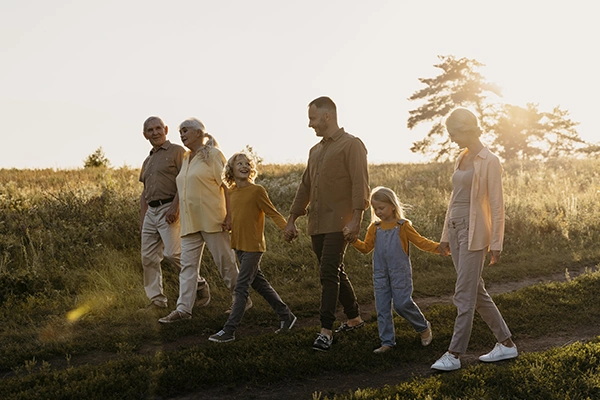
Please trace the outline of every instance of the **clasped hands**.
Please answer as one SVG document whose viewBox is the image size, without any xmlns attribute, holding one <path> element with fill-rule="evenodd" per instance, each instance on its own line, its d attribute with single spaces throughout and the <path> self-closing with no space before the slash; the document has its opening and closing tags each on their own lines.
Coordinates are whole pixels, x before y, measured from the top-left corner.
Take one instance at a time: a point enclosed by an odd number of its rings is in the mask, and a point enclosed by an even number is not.
<svg viewBox="0 0 600 400">
<path fill-rule="evenodd" d="M 295 223 L 289 220 L 283 232 L 284 238 L 286 242 L 290 242 L 294 240 L 294 239 L 298 237 L 298 232 Z M 345 240 L 349 243 L 356 241 L 359 231 L 358 229 L 350 227 L 349 224 L 343 228 L 342 232 Z"/>
</svg>

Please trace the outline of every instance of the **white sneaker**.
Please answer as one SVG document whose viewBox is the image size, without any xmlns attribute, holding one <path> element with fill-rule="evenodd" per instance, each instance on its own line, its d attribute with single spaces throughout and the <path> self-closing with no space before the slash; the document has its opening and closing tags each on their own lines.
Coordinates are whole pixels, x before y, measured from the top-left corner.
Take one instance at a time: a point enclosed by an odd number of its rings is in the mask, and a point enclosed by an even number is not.
<svg viewBox="0 0 600 400">
<path fill-rule="evenodd" d="M 461 368 L 461 362 L 459 358 L 457 358 L 449 352 L 446 352 L 443 356 L 436 361 L 430 368 L 442 371 L 450 371 L 457 370 Z"/>
<path fill-rule="evenodd" d="M 493 362 L 515 358 L 518 356 L 518 351 L 516 346 L 510 347 L 505 346 L 500 343 L 496 343 L 495 347 L 488 353 L 479 357 L 479 360 L 485 362 Z"/>
</svg>

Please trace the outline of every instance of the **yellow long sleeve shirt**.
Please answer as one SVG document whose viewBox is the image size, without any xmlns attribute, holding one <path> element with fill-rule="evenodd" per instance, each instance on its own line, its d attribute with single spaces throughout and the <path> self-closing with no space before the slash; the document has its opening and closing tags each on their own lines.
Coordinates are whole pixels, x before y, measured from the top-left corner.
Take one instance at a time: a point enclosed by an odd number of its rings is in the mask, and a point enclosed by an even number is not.
<svg viewBox="0 0 600 400">
<path fill-rule="evenodd" d="M 409 242 L 412 243 L 421 250 L 439 254 L 438 248 L 439 244 L 420 235 L 414 228 L 410 220 L 406 220 L 400 227 L 399 231 L 400 241 L 403 249 L 406 254 L 409 255 Z M 364 242 L 358 239 L 351 244 L 358 250 L 366 255 L 374 249 L 377 226 L 384 230 L 393 229 L 398 223 L 397 221 L 393 222 L 388 222 L 380 221 L 379 224 L 371 223 L 367 231 Z"/>
<path fill-rule="evenodd" d="M 262 252 L 266 251 L 266 244 L 264 234 L 265 215 L 269 216 L 277 225 L 280 229 L 284 229 L 287 223 L 285 219 L 276 209 L 270 200 L 266 191 L 261 185 L 251 184 L 241 188 L 234 186 L 229 190 L 232 219 L 231 244 L 233 249 L 250 252 Z"/>
</svg>

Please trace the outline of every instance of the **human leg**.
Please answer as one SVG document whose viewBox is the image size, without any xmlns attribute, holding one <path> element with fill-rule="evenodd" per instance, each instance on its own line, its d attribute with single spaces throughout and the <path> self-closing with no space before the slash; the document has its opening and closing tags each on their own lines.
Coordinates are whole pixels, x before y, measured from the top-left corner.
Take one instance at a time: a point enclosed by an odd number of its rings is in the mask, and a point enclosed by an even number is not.
<svg viewBox="0 0 600 400">
<path fill-rule="evenodd" d="M 481 277 L 485 255 L 485 249 L 474 251 L 468 251 L 468 220 L 454 225 L 453 229 L 449 229 L 449 237 L 450 247 L 455 268 L 457 273 L 457 277 L 453 301 L 457 308 L 457 316 L 455 322 L 453 336 L 449 348 L 451 352 L 460 354 L 465 353 L 470 339 L 475 309 L 476 308 L 478 288 Z"/>
<path fill-rule="evenodd" d="M 159 216 L 153 208 L 149 208 L 144 218 L 141 235 L 141 259 L 142 263 L 144 288 L 147 296 L 151 301 L 159 306 L 166 307 L 167 301 L 167 297 L 164 295 L 161 265 L 163 254 L 164 245 L 157 227 Z"/>
<path fill-rule="evenodd" d="M 280 321 L 285 321 L 290 318 L 291 312 L 288 306 L 283 302 L 281 298 L 264 275 L 259 264 L 253 281 L 251 285 L 254 290 L 263 297 L 279 317 Z"/>
<path fill-rule="evenodd" d="M 237 255 L 240 265 L 236 283 L 234 290 L 234 300 L 231 313 L 230 313 L 223 330 L 228 333 L 234 332 L 239 325 L 244 315 L 250 287 L 257 273 L 260 259 L 262 253 L 255 253 L 240 251 L 236 251 L 235 254 Z"/>
<path fill-rule="evenodd" d="M 428 329 L 428 323 L 420 309 L 414 301 L 412 297 L 413 289 L 412 270 L 409 262 L 397 264 L 394 268 L 390 268 L 389 272 L 391 288 L 391 295 L 393 299 L 394 310 L 401 316 L 407 320 L 413 327 L 415 331 L 421 333 Z"/>
<path fill-rule="evenodd" d="M 320 317 L 322 327 L 328 330 L 332 330 L 335 319 L 335 311 L 338 299 L 342 304 L 345 313 L 349 319 L 359 318 L 359 309 L 354 292 L 353 288 L 347 276 L 343 270 L 343 258 L 346 246 L 342 232 L 337 232 L 320 235 L 315 235 L 312 237 L 313 249 L 316 255 L 320 265 L 320 276 L 322 289 L 321 294 L 321 302 Z"/>
<path fill-rule="evenodd" d="M 234 250 L 231 247 L 229 232 L 202 232 L 204 239 L 222 278 L 226 286 L 233 294 L 238 276 L 238 268 L 236 262 Z"/>
<path fill-rule="evenodd" d="M 164 243 L 164 257 L 177 267 L 179 271 L 181 268 L 181 248 L 180 225 L 179 221 L 169 224 L 164 217 L 158 228 Z M 208 305 L 210 301 L 210 288 L 208 283 L 205 278 L 198 273 L 198 280 L 196 300 L 196 306 L 202 307 Z M 168 205 L 164 206 L 168 209 Z"/>
<path fill-rule="evenodd" d="M 181 258 L 181 269 L 179 277 L 180 285 L 180 292 L 176 310 L 182 311 L 191 315 L 193 306 L 195 301 L 197 287 L 200 262 L 205 244 L 203 233 L 197 232 L 182 237 L 181 244 L 182 249 Z"/>
<path fill-rule="evenodd" d="M 495 303 L 487 291 L 485 287 L 483 278 L 481 278 L 479 282 L 478 288 L 476 310 L 481 316 L 493 333 L 499 343 L 504 342 L 511 337 L 511 333 Z"/>
<path fill-rule="evenodd" d="M 395 346 L 395 333 L 392 308 L 392 293 L 388 274 L 385 266 L 378 265 L 374 267 L 374 274 L 373 279 L 379 336 L 381 341 L 382 346 L 387 346 L 391 347 Z"/>
</svg>

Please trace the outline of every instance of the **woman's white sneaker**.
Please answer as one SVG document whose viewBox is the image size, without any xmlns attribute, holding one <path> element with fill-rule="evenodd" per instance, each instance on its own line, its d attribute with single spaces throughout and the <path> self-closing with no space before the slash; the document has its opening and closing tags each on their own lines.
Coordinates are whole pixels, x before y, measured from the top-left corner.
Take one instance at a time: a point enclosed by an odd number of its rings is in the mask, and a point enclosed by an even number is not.
<svg viewBox="0 0 600 400">
<path fill-rule="evenodd" d="M 515 358 L 518 356 L 518 351 L 516 346 L 510 347 L 505 346 L 500 343 L 496 343 L 494 349 L 488 353 L 479 357 L 479 360 L 485 362 L 493 362 Z"/>
<path fill-rule="evenodd" d="M 461 368 L 461 364 L 460 359 L 456 357 L 449 352 L 447 352 L 430 367 L 433 369 L 444 371 L 450 371 L 457 370 Z"/>
</svg>

